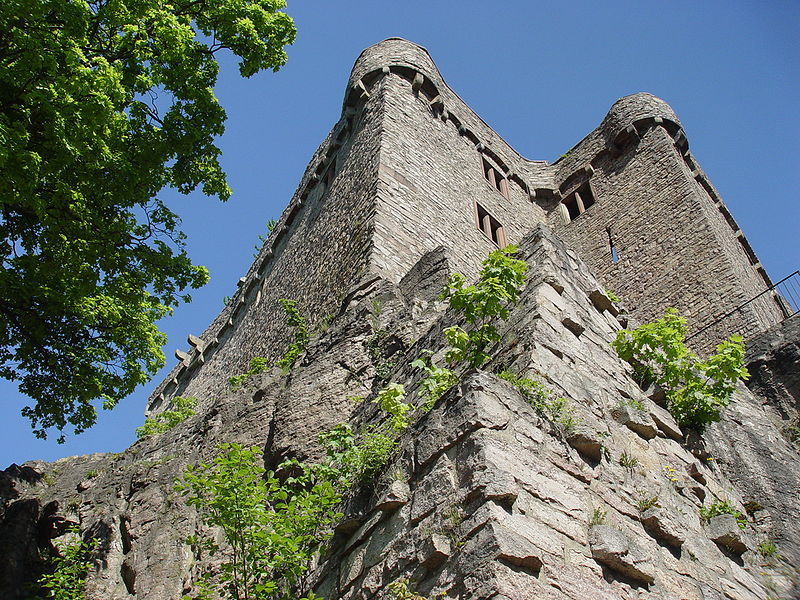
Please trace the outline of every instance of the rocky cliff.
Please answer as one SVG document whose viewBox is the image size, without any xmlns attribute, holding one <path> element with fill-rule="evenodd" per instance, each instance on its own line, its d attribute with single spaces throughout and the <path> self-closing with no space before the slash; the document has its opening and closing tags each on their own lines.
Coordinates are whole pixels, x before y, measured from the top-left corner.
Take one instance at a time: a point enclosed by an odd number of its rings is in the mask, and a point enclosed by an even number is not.
<svg viewBox="0 0 800 600">
<path fill-rule="evenodd" d="M 424 598 L 503 599 L 753 599 L 798 597 L 796 564 L 800 561 L 800 456 L 781 432 L 781 412 L 741 384 L 723 419 L 701 437 L 681 430 L 666 410 L 658 390 L 641 390 L 609 344 L 624 319 L 582 261 L 542 224 L 527 234 L 519 251 L 530 267 L 524 292 L 502 328 L 503 337 L 483 370 L 460 372 L 459 382 L 403 434 L 399 450 L 376 483 L 351 492 L 341 507 L 345 516 L 308 578 L 308 586 L 327 600 L 400 597 L 386 586 L 402 580 Z M 119 455 L 99 454 L 8 468 L 0 479 L 2 499 L 0 596 L 13 600 L 26 597 L 24 583 L 35 577 L 49 546 L 74 522 L 84 536 L 99 540 L 87 582 L 87 597 L 94 600 L 173 600 L 193 591 L 199 577 L 219 564 L 184 542 L 204 526 L 172 487 L 185 466 L 212 457 L 217 443 L 235 441 L 262 446 L 267 466 L 287 457 L 318 458 L 317 434 L 345 420 L 357 425 L 377 418 L 370 400 L 386 377 L 415 393 L 421 374 L 410 363 L 428 348 L 440 362 L 445 343 L 441 331 L 459 318 L 436 299 L 450 272 L 448 252 L 441 248 L 427 253 L 397 285 L 373 276 L 350 288 L 326 329 L 316 331 L 307 350 L 288 375 L 275 369 L 249 378 L 239 390 L 205 400 L 207 407 L 168 432 L 141 440 Z M 567 402 L 565 412 L 546 418 L 537 413 L 515 387 L 493 374 L 505 368 L 538 378 Z M 699 507 L 724 499 L 747 517 L 743 527 L 729 514 L 701 521 Z M 777 544 L 778 554 L 764 552 L 765 541 Z"/>
</svg>

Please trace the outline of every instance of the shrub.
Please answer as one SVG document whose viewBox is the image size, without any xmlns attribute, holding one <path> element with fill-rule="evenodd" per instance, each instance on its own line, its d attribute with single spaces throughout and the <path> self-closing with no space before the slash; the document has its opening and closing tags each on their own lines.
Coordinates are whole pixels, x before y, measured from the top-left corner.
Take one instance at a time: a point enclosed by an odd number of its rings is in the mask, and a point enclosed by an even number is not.
<svg viewBox="0 0 800 600">
<path fill-rule="evenodd" d="M 266 358 L 261 357 L 253 357 L 250 362 L 250 367 L 248 371 L 244 373 L 230 377 L 228 380 L 229 385 L 232 391 L 236 391 L 240 389 L 246 379 L 254 375 L 264 372 L 268 367 Z"/>
<path fill-rule="evenodd" d="M 685 344 L 686 320 L 680 316 L 675 309 L 670 308 L 662 318 L 632 330 L 621 330 L 612 344 L 620 357 L 630 363 L 640 384 L 644 385 L 655 382 L 665 390 L 669 411 L 680 425 L 703 431 L 707 425 L 720 419 L 720 412 L 729 402 L 739 378 L 746 379 L 749 375 L 743 364 L 744 350 L 741 336 L 733 336 L 718 345 L 714 354 L 704 361 L 688 350 Z"/>
<path fill-rule="evenodd" d="M 331 535 L 330 525 L 342 516 L 333 509 L 340 500 L 335 478 L 329 477 L 330 472 L 292 460 L 282 463 L 279 468 L 293 474 L 281 482 L 272 471 L 263 469 L 261 449 L 233 443 L 218 446 L 220 453 L 210 462 L 188 467 L 175 485 L 176 490 L 185 496 L 189 505 L 196 507 L 203 522 L 207 525 L 221 528 L 232 551 L 229 561 L 223 563 L 219 578 L 221 587 L 230 598 L 259 600 L 288 598 L 292 588 L 308 569 L 310 561 L 319 545 Z M 201 546 L 213 554 L 220 549 L 212 539 L 194 537 L 187 541 Z"/>
<path fill-rule="evenodd" d="M 197 403 L 197 398 L 175 396 L 171 402 L 175 408 L 166 410 L 160 413 L 146 419 L 144 424 L 136 429 L 136 435 L 139 439 L 163 433 L 173 428 L 194 414 L 194 409 Z"/>
<path fill-rule="evenodd" d="M 445 356 L 448 362 L 466 362 L 470 367 L 479 368 L 489 359 L 486 349 L 501 339 L 494 323 L 495 319 L 507 319 L 510 307 L 517 301 L 520 290 L 525 280 L 526 262 L 510 257 L 516 252 L 517 247 L 510 245 L 505 248 L 491 252 L 483 262 L 483 266 L 478 279 L 473 285 L 466 285 L 466 278 L 458 273 L 452 274 L 440 298 L 448 300 L 451 308 L 463 314 L 465 321 L 471 326 L 468 332 L 457 325 L 443 330 L 450 347 Z"/>
<path fill-rule="evenodd" d="M 458 382 L 458 378 L 450 369 L 437 367 L 433 362 L 427 363 L 432 353 L 430 350 L 423 351 L 424 358 L 418 358 L 411 363 L 412 366 L 422 369 L 426 375 L 420 382 L 421 396 L 424 401 L 418 408 L 423 412 L 428 412 L 442 396 L 444 393 Z"/>
<path fill-rule="evenodd" d="M 719 500 L 707 505 L 700 507 L 699 511 L 699 515 L 702 522 L 706 523 L 716 516 L 727 514 L 734 516 L 739 527 L 743 529 L 746 527 L 747 519 L 740 511 L 736 510 L 732 504 L 727 500 Z"/>
<path fill-rule="evenodd" d="M 57 548 L 58 554 L 49 560 L 49 572 L 44 574 L 38 579 L 37 583 L 42 589 L 47 590 L 47 597 L 56 600 L 85 600 L 84 581 L 90 567 L 90 553 L 96 545 L 96 540 L 85 542 L 78 538 L 74 541 L 58 543 Z M 78 532 L 77 528 L 73 528 L 68 531 L 77 537 Z"/>
<path fill-rule="evenodd" d="M 394 431 L 399 432 L 407 428 L 410 424 L 410 419 L 409 414 L 413 407 L 412 405 L 404 402 L 405 394 L 405 389 L 403 385 L 395 383 L 390 383 L 379 391 L 373 403 L 378 405 L 381 410 L 387 413 L 389 417 L 388 425 Z"/>
</svg>

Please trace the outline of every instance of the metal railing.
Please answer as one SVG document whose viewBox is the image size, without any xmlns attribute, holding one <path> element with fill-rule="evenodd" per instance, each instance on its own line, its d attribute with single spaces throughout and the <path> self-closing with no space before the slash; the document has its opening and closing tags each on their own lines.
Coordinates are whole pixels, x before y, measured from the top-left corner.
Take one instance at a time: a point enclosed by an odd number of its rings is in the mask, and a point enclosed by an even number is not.
<svg viewBox="0 0 800 600">
<path fill-rule="evenodd" d="M 758 294 L 694 333 L 685 339 L 688 341 L 702 334 L 728 319 L 765 295 L 770 294 L 778 306 L 783 315 L 782 321 L 800 312 L 800 270 L 797 270 Z"/>
</svg>

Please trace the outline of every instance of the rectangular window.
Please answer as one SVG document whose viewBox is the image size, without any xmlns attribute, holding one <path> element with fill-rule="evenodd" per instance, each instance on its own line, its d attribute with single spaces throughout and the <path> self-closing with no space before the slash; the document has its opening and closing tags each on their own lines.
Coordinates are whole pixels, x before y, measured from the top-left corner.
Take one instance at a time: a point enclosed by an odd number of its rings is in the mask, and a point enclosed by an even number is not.
<svg viewBox="0 0 800 600">
<path fill-rule="evenodd" d="M 482 156 L 482 160 L 484 175 L 490 185 L 503 195 L 507 200 L 509 197 L 508 179 L 501 173 L 499 169 L 494 166 L 484 158 Z"/>
<path fill-rule="evenodd" d="M 480 205 L 476 202 L 476 224 L 486 237 L 499 247 L 502 248 L 507 245 L 503 226 Z"/>
<path fill-rule="evenodd" d="M 562 204 L 566 210 L 565 218 L 568 222 L 573 220 L 589 208 L 595 204 L 595 199 L 588 181 L 587 181 L 562 201 Z"/>
</svg>

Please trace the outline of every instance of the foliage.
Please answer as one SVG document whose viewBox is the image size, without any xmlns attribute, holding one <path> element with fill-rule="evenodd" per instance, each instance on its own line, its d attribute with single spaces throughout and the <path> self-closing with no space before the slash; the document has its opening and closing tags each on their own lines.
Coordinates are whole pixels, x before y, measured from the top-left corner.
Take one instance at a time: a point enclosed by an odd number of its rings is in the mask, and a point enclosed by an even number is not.
<svg viewBox="0 0 800 600">
<path fill-rule="evenodd" d="M 589 525 L 592 526 L 604 524 L 606 521 L 607 511 L 604 510 L 598 507 L 596 507 L 593 511 L 589 521 Z"/>
<path fill-rule="evenodd" d="M 277 69 L 287 61 L 283 47 L 295 39 L 293 20 L 281 11 L 285 0 L 178 0 L 170 3 L 124 0 L 29 0 L 0 3 L 0 248 L 0 376 L 20 382 L 19 389 L 35 402 L 22 410 L 39 438 L 52 426 L 62 431 L 70 423 L 77 434 L 96 423 L 96 400 L 109 409 L 159 370 L 165 361 L 161 348 L 166 339 L 154 323 L 190 297 L 180 292 L 203 285 L 209 279 L 206 269 L 192 264 L 185 250 L 179 219 L 157 195 L 167 186 L 187 194 L 199 186 L 205 194 L 227 199 L 230 195 L 213 138 L 221 134 L 226 115 L 213 93 L 218 71 L 216 52 L 227 49 L 240 58 L 239 71 L 246 78 L 263 69 Z"/>
<path fill-rule="evenodd" d="M 652 497 L 645 497 L 640 499 L 637 503 L 637 507 L 640 513 L 644 513 L 649 509 L 655 507 L 659 507 L 659 499 L 657 495 Z"/>
<path fill-rule="evenodd" d="M 547 403 L 552 394 L 551 390 L 541 382 L 528 378 L 517 375 L 508 370 L 503 370 L 497 376 L 510 383 L 516 387 L 525 398 L 528 403 L 533 406 L 537 413 L 544 414 L 547 409 Z"/>
<path fill-rule="evenodd" d="M 389 359 L 387 351 L 384 346 L 388 335 L 385 329 L 375 329 L 373 326 L 373 333 L 367 341 L 367 349 L 375 369 L 375 373 L 378 380 L 382 382 L 388 381 L 395 366 L 395 362 Z M 380 305 L 376 300 L 372 303 Z"/>
<path fill-rule="evenodd" d="M 421 369 L 425 372 L 425 376 L 420 382 L 421 394 L 424 401 L 418 408 L 423 412 L 428 412 L 442 396 L 444 393 L 458 382 L 458 378 L 450 369 L 437 367 L 432 361 L 428 364 L 426 359 L 430 360 L 431 351 L 427 350 L 423 352 L 424 358 L 419 358 L 413 361 L 410 365 Z"/>
<path fill-rule="evenodd" d="M 232 391 L 236 391 L 241 388 L 245 380 L 254 375 L 264 372 L 268 368 L 267 360 L 262 357 L 253 357 L 250 362 L 250 367 L 248 371 L 239 375 L 231 376 L 228 380 L 229 387 Z"/>
<path fill-rule="evenodd" d="M 411 404 L 403 402 L 405 395 L 405 389 L 403 385 L 394 383 L 390 383 L 379 391 L 373 403 L 377 404 L 381 410 L 387 413 L 389 417 L 388 425 L 392 431 L 399 432 L 407 428 L 410 424 L 410 418 L 409 414 L 413 408 Z"/>
<path fill-rule="evenodd" d="M 639 412 L 646 412 L 646 407 L 643 401 L 639 399 L 629 398 L 624 398 L 619 400 L 619 406 L 623 407 L 627 406 Z"/>
<path fill-rule="evenodd" d="M 605 290 L 605 294 L 608 298 L 610 300 L 615 303 L 618 303 L 622 301 L 620 299 L 613 291 L 609 290 Z"/>
<path fill-rule="evenodd" d="M 320 435 L 320 442 L 326 450 L 328 458 L 327 464 L 335 469 L 341 486 L 344 490 L 353 484 L 371 482 L 387 463 L 397 446 L 397 442 L 394 436 L 379 426 L 364 429 L 357 436 L 348 425 L 340 424 L 328 432 Z"/>
<path fill-rule="evenodd" d="M 263 235 L 259 234 L 258 239 L 260 243 L 253 246 L 256 252 L 253 256 L 257 257 L 261 249 L 271 233 L 277 224 L 277 221 L 274 219 L 269 219 L 266 225 L 267 234 Z"/>
<path fill-rule="evenodd" d="M 263 469 L 261 449 L 233 443 L 219 446 L 220 454 L 209 463 L 187 468 L 175 488 L 187 498 L 187 503 L 197 508 L 205 524 L 222 528 L 232 553 L 228 562 L 223 563 L 220 579 L 229 597 L 238 600 L 284 599 L 289 597 L 291 588 L 307 570 L 309 562 L 322 541 L 330 536 L 330 525 L 342 516 L 333 509 L 341 499 L 334 481 L 324 475 L 329 472 L 293 460 L 282 463 L 278 469 L 293 473 L 282 482 L 273 472 Z M 191 538 L 190 543 L 201 545 L 213 553 L 220 550 L 212 539 Z"/>
<path fill-rule="evenodd" d="M 49 571 L 41 576 L 37 582 L 38 586 L 47 591 L 46 597 L 56 600 L 85 600 L 84 581 L 91 565 L 90 554 L 96 545 L 96 540 L 86 542 L 77 537 L 78 533 L 77 529 L 73 528 L 68 531 L 77 538 L 71 542 L 57 544 L 58 555 L 51 558 Z"/>
<path fill-rule="evenodd" d="M 468 332 L 456 325 L 445 329 L 444 333 L 451 347 L 447 352 L 445 357 L 448 362 L 466 362 L 470 367 L 479 368 L 489 359 L 486 349 L 501 339 L 493 320 L 498 319 L 507 320 L 510 307 L 517 301 L 520 289 L 524 283 L 527 266 L 525 262 L 511 257 L 517 250 L 516 246 L 510 245 L 505 248 L 491 252 L 485 260 L 477 281 L 472 285 L 466 285 L 466 278 L 458 273 L 452 274 L 441 297 L 448 300 L 451 308 L 463 314 L 466 323 L 471 326 Z"/>
<path fill-rule="evenodd" d="M 714 502 L 708 505 L 701 506 L 699 510 L 699 515 L 702 522 L 707 522 L 716 516 L 727 514 L 734 516 L 739 527 L 745 529 L 747 522 L 747 518 L 739 511 L 727 500 L 723 499 Z"/>
<path fill-rule="evenodd" d="M 393 600 L 429 600 L 425 597 L 417 594 L 411 591 L 409 578 L 402 578 L 388 584 L 387 588 Z"/>
<path fill-rule="evenodd" d="M 709 424 L 719 420 L 721 411 L 729 402 L 739 378 L 747 379 L 749 375 L 743 364 L 744 350 L 741 336 L 734 336 L 716 346 L 716 352 L 704 361 L 688 350 L 685 343 L 686 322 L 675 309 L 668 309 L 662 318 L 632 330 L 621 330 L 612 344 L 621 358 L 632 364 L 640 383 L 655 382 L 666 391 L 669 410 L 679 424 L 702 431 Z"/>
<path fill-rule="evenodd" d="M 626 451 L 622 451 L 619 458 L 619 464 L 627 469 L 632 470 L 639 464 L 638 458 L 632 454 Z"/>
<path fill-rule="evenodd" d="M 567 435 L 572 432 L 579 423 L 568 400 L 562 397 L 557 397 L 553 391 L 541 382 L 532 379 L 519 376 L 507 370 L 503 370 L 497 375 L 502 379 L 509 382 L 518 389 L 540 417 L 544 417 L 551 421 L 562 435 Z"/>
<path fill-rule="evenodd" d="M 196 397 L 184 397 L 177 396 L 172 399 L 171 403 L 174 407 L 146 419 L 144 424 L 136 429 L 136 434 L 137 438 L 145 438 L 154 435 L 166 432 L 181 423 L 194 414 L 197 401 Z"/>
<path fill-rule="evenodd" d="M 306 322 L 304 318 L 300 313 L 297 307 L 297 301 L 288 299 L 280 299 L 279 302 L 288 318 L 288 324 L 294 330 L 293 335 L 293 339 L 284 355 L 276 361 L 276 365 L 280 367 L 285 371 L 290 370 L 299 356 L 304 352 L 308 344 L 310 338 Z"/>
<path fill-rule="evenodd" d="M 762 557 L 770 559 L 779 557 L 778 547 L 774 541 L 766 539 L 758 543 L 757 550 Z"/>
</svg>

